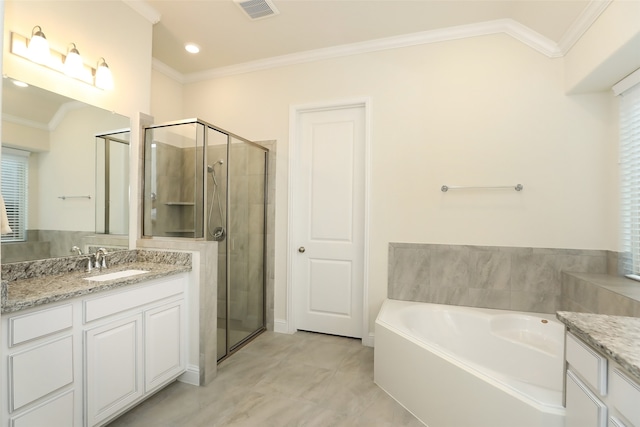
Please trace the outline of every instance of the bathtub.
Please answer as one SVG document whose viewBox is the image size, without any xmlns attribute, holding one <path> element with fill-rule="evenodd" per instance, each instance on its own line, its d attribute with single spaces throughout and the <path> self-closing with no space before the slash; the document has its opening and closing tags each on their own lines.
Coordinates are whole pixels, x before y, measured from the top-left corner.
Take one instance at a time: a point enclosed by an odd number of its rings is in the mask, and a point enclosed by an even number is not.
<svg viewBox="0 0 640 427">
<path fill-rule="evenodd" d="M 564 410 L 562 403 L 564 351 L 564 326 L 551 315 L 401 301 L 387 299 L 384 303 L 376 320 L 374 358 L 374 380 L 380 387 L 429 427 L 562 427 L 564 423 Z"/>
</svg>

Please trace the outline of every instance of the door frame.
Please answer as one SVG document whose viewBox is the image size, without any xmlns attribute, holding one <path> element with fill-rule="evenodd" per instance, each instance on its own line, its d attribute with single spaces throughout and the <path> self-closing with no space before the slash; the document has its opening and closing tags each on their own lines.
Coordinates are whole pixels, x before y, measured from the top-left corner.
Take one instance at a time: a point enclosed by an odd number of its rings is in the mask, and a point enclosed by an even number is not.
<svg viewBox="0 0 640 427">
<path fill-rule="evenodd" d="M 297 137 L 300 126 L 300 116 L 305 113 L 350 108 L 364 108 L 364 131 L 365 135 L 364 160 L 364 235 L 362 313 L 362 344 L 373 347 L 373 334 L 369 329 L 369 308 L 368 304 L 369 286 L 369 252 L 370 241 L 369 237 L 370 219 L 370 195 L 371 181 L 370 177 L 371 165 L 371 106 L 372 102 L 370 97 L 363 97 L 317 103 L 296 105 L 290 106 L 289 128 L 288 213 L 287 270 L 286 284 L 287 284 L 286 328 L 284 332 L 291 333 L 296 332 L 294 304 L 296 291 L 293 285 L 293 254 L 296 243 L 293 238 L 296 222 L 294 209 L 297 180 L 293 178 L 297 175 L 299 168 L 298 159 L 300 142 Z"/>
</svg>

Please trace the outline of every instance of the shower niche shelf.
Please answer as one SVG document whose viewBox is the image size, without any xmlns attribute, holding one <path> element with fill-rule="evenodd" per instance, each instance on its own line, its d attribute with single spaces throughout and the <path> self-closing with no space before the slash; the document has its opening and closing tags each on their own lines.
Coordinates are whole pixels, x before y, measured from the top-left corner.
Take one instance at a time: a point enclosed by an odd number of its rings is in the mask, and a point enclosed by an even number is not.
<svg viewBox="0 0 640 427">
<path fill-rule="evenodd" d="M 195 206 L 195 203 L 191 202 L 165 202 L 164 204 L 168 206 Z"/>
</svg>

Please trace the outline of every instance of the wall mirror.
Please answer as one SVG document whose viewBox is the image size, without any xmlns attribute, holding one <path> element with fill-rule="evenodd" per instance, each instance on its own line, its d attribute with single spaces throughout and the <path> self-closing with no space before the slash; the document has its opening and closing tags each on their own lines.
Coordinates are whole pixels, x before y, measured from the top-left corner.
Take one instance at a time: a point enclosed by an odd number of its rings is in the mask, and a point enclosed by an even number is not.
<svg viewBox="0 0 640 427">
<path fill-rule="evenodd" d="M 129 118 L 33 86 L 17 87 L 14 79 L 5 77 L 3 81 L 2 109 L 2 192 L 8 214 L 18 226 L 11 234 L 2 234 L 1 263 L 67 256 L 86 252 L 95 246 L 114 248 L 128 248 L 129 178 Z"/>
</svg>

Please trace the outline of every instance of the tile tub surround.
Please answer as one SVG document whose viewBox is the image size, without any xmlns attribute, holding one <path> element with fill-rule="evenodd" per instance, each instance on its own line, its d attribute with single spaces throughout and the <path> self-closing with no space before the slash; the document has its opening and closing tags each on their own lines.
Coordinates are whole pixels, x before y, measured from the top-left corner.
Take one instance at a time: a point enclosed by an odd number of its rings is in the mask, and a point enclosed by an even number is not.
<svg viewBox="0 0 640 427">
<path fill-rule="evenodd" d="M 406 243 L 389 243 L 388 297 L 392 299 L 535 312 L 554 313 L 561 308 L 561 287 L 562 271 L 570 271 L 606 274 L 609 263 L 607 251 L 589 250 L 500 247 Z"/>
<path fill-rule="evenodd" d="M 601 274 L 563 272 L 562 279 L 561 306 L 560 310 L 576 312 L 593 313 L 623 316 L 640 317 L 640 282 L 620 276 Z"/>
<path fill-rule="evenodd" d="M 53 302 L 133 284 L 191 270 L 191 254 L 186 253 L 133 250 L 131 251 L 121 251 L 108 255 L 109 268 L 101 270 L 95 269 L 89 273 L 85 272 L 87 255 L 26 262 L 2 265 L 2 313 L 8 313 Z M 85 278 L 130 269 L 145 270 L 149 272 L 129 277 L 99 282 L 84 280 Z"/>
<path fill-rule="evenodd" d="M 599 314 L 567 312 L 561 311 L 557 313 L 557 318 L 566 325 L 569 330 L 590 345 L 612 359 L 619 364 L 640 383 L 640 318 Z"/>
</svg>

